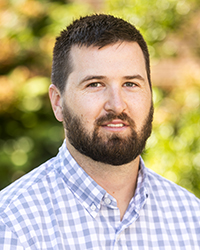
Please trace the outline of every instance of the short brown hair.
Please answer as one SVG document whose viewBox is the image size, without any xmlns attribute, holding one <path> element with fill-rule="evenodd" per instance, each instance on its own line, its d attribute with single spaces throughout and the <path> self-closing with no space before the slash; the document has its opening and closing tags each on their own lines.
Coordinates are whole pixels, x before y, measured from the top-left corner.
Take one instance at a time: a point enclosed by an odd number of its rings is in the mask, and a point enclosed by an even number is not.
<svg viewBox="0 0 200 250">
<path fill-rule="evenodd" d="M 142 50 L 144 57 L 145 61 L 148 80 L 151 88 L 150 65 L 149 53 L 146 42 L 141 34 L 133 25 L 126 21 L 120 18 L 115 17 L 111 15 L 101 14 L 94 14 L 94 15 L 82 17 L 76 20 L 60 33 L 60 36 L 56 38 L 56 41 L 53 53 L 52 78 L 52 83 L 57 86 L 61 93 L 64 91 L 66 82 L 69 75 L 72 71 L 72 66 L 70 62 L 70 51 L 73 45 L 78 45 L 79 47 L 84 46 L 88 47 L 91 46 L 96 46 L 100 48 L 110 44 L 113 44 L 120 41 L 137 42 Z"/>
</svg>

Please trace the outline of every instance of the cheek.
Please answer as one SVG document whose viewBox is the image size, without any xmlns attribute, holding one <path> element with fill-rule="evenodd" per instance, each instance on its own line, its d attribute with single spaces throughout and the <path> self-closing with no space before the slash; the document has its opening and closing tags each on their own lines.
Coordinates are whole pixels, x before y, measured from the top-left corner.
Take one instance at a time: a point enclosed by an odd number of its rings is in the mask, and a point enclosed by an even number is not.
<svg viewBox="0 0 200 250">
<path fill-rule="evenodd" d="M 84 109 L 82 108 L 79 114 L 81 119 L 82 120 L 84 125 L 87 126 L 93 126 L 95 121 L 98 116 L 98 114 L 97 110 L 92 108 L 89 106 L 90 107 L 85 107 Z"/>
<path fill-rule="evenodd" d="M 74 97 L 70 105 L 74 110 L 77 114 L 87 122 L 89 122 L 89 120 L 93 120 L 97 118 L 102 111 L 102 107 L 103 107 L 102 103 L 98 98 L 90 97 L 92 96 L 81 95 L 83 96 Z"/>
<path fill-rule="evenodd" d="M 97 102 L 90 102 L 89 100 L 75 99 L 69 104 L 69 105 L 74 114 L 75 115 L 79 117 L 84 127 L 89 130 L 93 129 L 94 123 L 99 114 Z"/>
<path fill-rule="evenodd" d="M 145 122 L 147 116 L 148 116 L 151 105 L 151 99 L 146 97 L 147 98 L 135 98 L 133 102 L 132 100 L 132 104 L 130 108 L 131 110 L 131 115 L 133 120 L 135 121 L 136 125 L 136 126 L 140 127 L 144 124 L 144 120 Z"/>
</svg>

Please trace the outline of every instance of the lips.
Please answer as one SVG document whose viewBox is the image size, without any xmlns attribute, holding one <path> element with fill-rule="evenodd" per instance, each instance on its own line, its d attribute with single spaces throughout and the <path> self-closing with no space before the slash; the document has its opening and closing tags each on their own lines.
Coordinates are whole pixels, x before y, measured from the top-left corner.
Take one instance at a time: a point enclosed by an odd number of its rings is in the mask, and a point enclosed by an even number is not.
<svg viewBox="0 0 200 250">
<path fill-rule="evenodd" d="M 102 124 L 103 127 L 114 128 L 121 128 L 129 125 L 123 121 L 119 120 L 113 120 L 113 121 Z"/>
<path fill-rule="evenodd" d="M 96 126 L 98 127 L 102 127 L 111 131 L 116 131 L 114 132 L 120 131 L 118 132 L 123 131 L 127 128 L 130 127 L 134 128 L 135 127 L 135 123 L 134 122 L 126 113 L 122 113 L 119 115 L 115 115 L 115 114 L 110 112 L 104 116 L 100 117 L 96 120 Z"/>
<path fill-rule="evenodd" d="M 108 124 L 105 126 L 109 127 L 118 128 L 125 126 L 125 125 L 121 123 L 122 124 Z"/>
</svg>

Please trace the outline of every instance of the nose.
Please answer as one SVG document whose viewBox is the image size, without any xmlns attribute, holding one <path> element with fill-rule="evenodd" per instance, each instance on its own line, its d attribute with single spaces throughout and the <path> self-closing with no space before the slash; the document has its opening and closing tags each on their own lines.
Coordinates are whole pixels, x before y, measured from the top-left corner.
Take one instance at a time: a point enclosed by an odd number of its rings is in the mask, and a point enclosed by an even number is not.
<svg viewBox="0 0 200 250">
<path fill-rule="evenodd" d="M 123 90 L 121 88 L 115 87 L 113 87 L 109 89 L 106 94 L 107 94 L 106 98 L 106 102 L 104 107 L 107 112 L 111 112 L 111 111 L 115 113 L 116 114 L 121 114 L 127 107 L 127 106 L 124 95 L 123 94 Z"/>
</svg>

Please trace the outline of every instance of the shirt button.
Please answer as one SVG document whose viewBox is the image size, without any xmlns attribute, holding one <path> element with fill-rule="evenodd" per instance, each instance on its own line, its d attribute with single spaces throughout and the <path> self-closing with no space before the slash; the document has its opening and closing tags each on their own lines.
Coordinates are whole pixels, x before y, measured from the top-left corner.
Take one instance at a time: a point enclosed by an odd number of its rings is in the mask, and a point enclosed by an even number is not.
<svg viewBox="0 0 200 250">
<path fill-rule="evenodd" d="M 92 211 L 95 211 L 96 209 L 95 203 L 94 205 L 93 203 L 90 207 Z"/>
<path fill-rule="evenodd" d="M 106 205 L 110 205 L 111 203 L 111 199 L 107 197 L 104 199 L 104 201 Z"/>
</svg>

